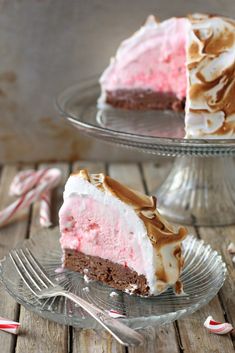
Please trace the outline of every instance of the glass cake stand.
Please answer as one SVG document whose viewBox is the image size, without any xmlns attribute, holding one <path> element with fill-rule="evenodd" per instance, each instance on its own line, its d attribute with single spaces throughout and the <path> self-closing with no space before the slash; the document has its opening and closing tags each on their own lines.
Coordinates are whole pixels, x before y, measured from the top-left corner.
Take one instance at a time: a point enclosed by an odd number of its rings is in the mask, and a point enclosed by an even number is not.
<svg viewBox="0 0 235 353">
<path fill-rule="evenodd" d="M 100 94 L 100 89 L 97 76 L 68 88 L 58 96 L 56 104 L 60 112 L 73 126 L 86 134 L 110 143 L 133 148 L 154 154 L 168 156 L 177 156 L 171 171 L 165 181 L 156 192 L 159 208 L 162 214 L 171 221 L 182 224 L 212 226 L 233 224 L 235 220 L 235 166 L 233 157 L 235 153 L 235 139 L 184 139 L 184 118 L 183 114 L 167 111 L 153 111 L 137 112 L 115 109 L 105 106 L 101 109 L 97 109 L 97 100 Z"/>
</svg>

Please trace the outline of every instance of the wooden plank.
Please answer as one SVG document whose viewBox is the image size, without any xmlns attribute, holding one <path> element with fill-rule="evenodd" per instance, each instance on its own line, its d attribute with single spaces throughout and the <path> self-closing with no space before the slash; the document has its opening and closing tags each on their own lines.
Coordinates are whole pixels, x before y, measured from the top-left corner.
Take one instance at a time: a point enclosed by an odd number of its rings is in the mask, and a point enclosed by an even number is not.
<svg viewBox="0 0 235 353">
<path fill-rule="evenodd" d="M 144 347 L 134 348 L 130 348 L 127 350 L 131 353 L 139 353 L 146 352 L 151 353 L 158 352 L 171 353 L 175 353 L 179 351 L 179 348 L 176 335 L 176 332 L 173 324 L 171 324 L 166 326 L 158 328 L 153 328 L 151 333 L 152 335 L 152 340 L 148 339 Z M 144 182 L 148 180 L 143 180 L 143 176 L 140 172 L 140 168 L 136 163 L 123 164 L 119 163 L 109 164 L 109 175 L 114 178 L 115 178 L 126 185 L 141 192 L 146 192 Z"/>
<path fill-rule="evenodd" d="M 214 352 L 214 347 L 220 347 L 217 352 L 231 352 L 232 347 L 230 337 L 217 338 L 219 337 L 214 335 L 209 335 L 202 325 L 208 315 L 215 315 L 219 320 L 223 320 L 223 312 L 217 295 L 214 300 L 206 306 L 192 315 L 188 317 L 178 320 L 176 325 L 183 349 L 185 353 L 188 352 L 192 353 L 195 352 Z M 154 193 L 164 180 L 170 170 L 173 160 L 170 158 L 158 158 L 156 163 L 142 163 L 143 172 L 149 192 Z M 198 234 L 196 229 L 192 227 L 188 227 L 189 233 L 197 236 Z M 204 228 L 205 234 L 211 229 L 209 228 Z M 209 242 L 205 235 L 205 240 Z"/>
<path fill-rule="evenodd" d="M 235 267 L 232 261 L 232 256 L 228 253 L 227 248 L 230 243 L 231 242 L 235 243 L 235 226 L 228 226 L 226 227 L 217 227 L 211 228 L 199 227 L 198 230 L 201 238 L 207 242 L 211 244 L 211 246 L 221 254 L 227 266 L 228 273 L 224 285 L 220 291 L 219 294 L 222 304 L 225 310 L 225 318 L 227 317 L 228 321 L 235 327 L 235 285 L 234 287 L 235 279 Z"/>
<path fill-rule="evenodd" d="M 28 311 L 23 307 L 21 307 L 20 314 L 20 321 L 25 329 L 27 334 L 18 337 L 16 347 L 16 353 L 24 352 L 25 353 L 68 353 L 68 327 L 46 320 L 34 313 Z M 58 225 L 58 209 L 62 203 L 62 193 L 64 188 L 64 184 L 69 174 L 69 165 L 65 163 L 59 163 L 57 164 L 43 164 L 39 166 L 39 168 L 50 167 L 58 167 L 62 172 L 62 179 L 59 187 L 53 191 L 52 213 L 53 217 L 53 225 Z M 39 224 L 39 201 L 33 207 L 32 217 L 29 234 L 30 238 L 37 236 L 37 233 L 41 228 Z"/>
<path fill-rule="evenodd" d="M 204 352 L 217 352 L 230 353 L 234 352 L 232 341 L 229 335 L 223 337 L 211 334 L 209 334 L 203 325 L 204 322 L 209 315 L 211 315 L 219 321 L 225 321 L 224 312 L 217 294 L 214 299 L 209 303 L 193 314 L 187 317 L 181 319 L 177 321 L 177 326 L 179 330 L 179 334 L 182 344 L 185 353 L 197 353 L 201 351 Z M 213 228 L 206 227 L 201 229 L 199 233 L 201 238 L 203 238 L 206 242 L 211 244 L 212 248 L 215 248 L 212 243 L 212 237 L 209 236 L 210 233 L 214 235 L 213 239 L 218 239 L 214 232 Z M 198 236 L 198 229 L 191 227 L 187 227 L 190 233 Z M 230 280 L 230 287 L 232 284 Z M 219 240 L 213 240 L 216 242 Z M 216 346 L 216 351 L 214 350 Z M 204 234 L 204 236 L 200 235 Z"/>
<path fill-rule="evenodd" d="M 132 347 L 128 348 L 128 352 L 131 353 L 169 353 L 179 353 L 179 343 L 177 338 L 177 334 L 175 328 L 173 324 L 170 324 L 156 328 L 151 328 L 151 334 L 147 333 L 145 341 L 146 341 L 145 345 L 143 346 L 138 347 L 134 348 Z"/>
<path fill-rule="evenodd" d="M 108 173 L 110 176 L 124 184 L 132 188 L 141 192 L 145 192 L 144 184 L 143 183 L 142 178 L 138 164 L 134 163 L 127 163 L 129 164 L 123 163 L 117 163 L 113 164 L 109 164 Z"/>
<path fill-rule="evenodd" d="M 72 167 L 72 171 L 75 172 L 81 169 L 86 169 L 91 173 L 105 173 L 105 168 L 106 170 L 105 163 L 100 162 L 82 161 L 77 161 L 75 162 L 74 162 Z"/>
<path fill-rule="evenodd" d="M 170 171 L 174 161 L 174 158 L 168 157 L 156 157 L 156 161 L 154 163 L 152 162 L 146 162 L 141 164 L 141 167 L 143 171 L 144 178 L 146 182 L 148 190 L 149 195 L 154 195 L 161 184 L 163 182 Z"/>
<path fill-rule="evenodd" d="M 6 255 L 10 249 L 14 247 L 17 243 L 21 242 L 26 237 L 29 217 L 29 207 L 24 213 L 24 218 L 14 223 L 10 223 L 6 226 L 0 229 L 0 258 Z M 17 172 L 21 169 L 20 166 L 15 165 L 11 165 L 3 167 L 0 185 L 0 208 L 1 210 L 12 202 L 13 202 L 14 198 L 10 197 L 8 193 L 11 181 Z M 18 316 L 19 306 L 11 296 L 9 295 L 2 289 L 0 293 L 1 298 L 0 303 L 0 315 L 7 318 L 18 321 Z M 15 345 L 15 338 L 14 336 L 1 331 L 0 332 L 0 350 L 4 348 L 4 353 L 13 352 Z M 30 166 L 25 166 L 25 168 L 32 168 L 31 164 Z"/>
<path fill-rule="evenodd" d="M 214 317 L 219 320 L 224 320 L 223 313 L 219 301 L 218 296 L 216 296 L 210 303 L 199 310 L 192 315 L 178 321 L 179 330 L 184 352 L 185 353 L 196 353 L 200 352 L 207 353 L 216 352 L 230 353 L 234 352 L 234 350 L 231 339 L 229 335 L 222 336 L 210 334 L 207 331 L 203 326 L 205 320 L 210 314 Z"/>
<path fill-rule="evenodd" d="M 100 329 L 100 333 L 93 330 L 85 329 L 87 330 L 79 329 L 73 329 L 73 340 L 72 345 L 73 349 L 73 353 L 94 353 L 92 352 L 101 353 L 124 353 L 125 349 L 118 343 L 113 339 L 111 335 Z M 94 162 L 78 161 L 73 164 L 72 170 L 74 171 L 85 168 L 91 173 L 96 173 L 105 172 L 105 163 Z"/>
<path fill-rule="evenodd" d="M 51 321 L 46 320 L 34 313 L 27 310 L 21 305 L 20 316 L 20 321 L 22 326 L 22 330 L 24 330 L 24 335 L 20 335 L 17 339 L 15 352 L 18 353 L 35 353 L 68 353 L 68 328 Z"/>
<path fill-rule="evenodd" d="M 125 353 L 125 348 L 118 343 L 113 339 L 111 335 L 102 330 L 97 332 L 93 330 L 89 329 L 74 329 L 73 342 L 73 348 L 72 352 L 75 353 Z"/>
<path fill-rule="evenodd" d="M 230 353 L 234 352 L 232 341 L 229 335 L 223 337 L 211 334 L 209 334 L 203 325 L 206 318 L 210 315 L 219 321 L 225 321 L 224 312 L 217 294 L 214 299 L 209 303 L 193 314 L 187 317 L 181 319 L 177 321 L 177 326 L 179 330 L 179 334 L 183 348 L 185 353 L 198 353 L 199 351 L 206 352 L 217 352 Z M 206 242 L 211 244 L 213 248 L 215 248 L 207 235 L 211 232 L 215 235 L 213 229 L 214 228 L 204 227 L 205 236 L 199 238 L 203 238 Z M 198 236 L 198 229 L 191 227 L 187 227 L 190 233 Z M 216 351 L 214 350 L 216 346 Z"/>
</svg>

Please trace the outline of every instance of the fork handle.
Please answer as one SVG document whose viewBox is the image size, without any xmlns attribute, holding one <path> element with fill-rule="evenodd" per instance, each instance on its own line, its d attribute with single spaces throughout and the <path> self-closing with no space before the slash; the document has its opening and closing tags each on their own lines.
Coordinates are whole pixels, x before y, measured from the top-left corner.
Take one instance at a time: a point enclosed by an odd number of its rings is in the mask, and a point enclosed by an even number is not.
<svg viewBox="0 0 235 353">
<path fill-rule="evenodd" d="M 144 338 L 141 334 L 130 328 L 123 323 L 109 316 L 109 315 L 98 308 L 95 305 L 91 304 L 83 299 L 70 292 L 61 292 L 60 294 L 68 298 L 77 304 L 87 312 L 107 330 L 119 343 L 125 346 L 136 346 L 144 343 Z"/>
</svg>

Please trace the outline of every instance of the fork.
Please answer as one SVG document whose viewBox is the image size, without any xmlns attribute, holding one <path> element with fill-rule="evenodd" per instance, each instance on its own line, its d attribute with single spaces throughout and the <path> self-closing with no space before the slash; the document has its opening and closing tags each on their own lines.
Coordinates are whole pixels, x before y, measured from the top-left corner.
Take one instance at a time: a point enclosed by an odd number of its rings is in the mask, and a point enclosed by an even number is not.
<svg viewBox="0 0 235 353">
<path fill-rule="evenodd" d="M 111 317 L 106 313 L 95 306 L 95 305 L 88 302 L 82 298 L 68 291 L 50 278 L 41 264 L 36 259 L 32 253 L 28 248 L 23 249 L 12 249 L 9 255 L 15 266 L 20 276 L 28 288 L 34 295 L 40 299 L 44 299 L 59 296 L 63 296 L 68 298 L 77 304 L 87 312 L 98 322 L 121 344 L 125 346 L 137 346 L 144 343 L 144 336 L 130 328 L 123 323 Z"/>
</svg>

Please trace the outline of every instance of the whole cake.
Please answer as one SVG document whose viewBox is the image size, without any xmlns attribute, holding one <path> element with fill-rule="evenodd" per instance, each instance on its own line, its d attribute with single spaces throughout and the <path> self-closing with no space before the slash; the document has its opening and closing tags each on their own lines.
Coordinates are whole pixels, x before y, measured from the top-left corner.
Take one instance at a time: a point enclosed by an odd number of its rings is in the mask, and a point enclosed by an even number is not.
<svg viewBox="0 0 235 353">
<path fill-rule="evenodd" d="M 176 111 L 185 110 L 185 129 L 187 138 L 235 138 L 235 132 L 235 21 L 226 17 L 199 14 L 195 14 L 187 17 L 178 18 L 174 17 L 162 22 L 157 22 L 153 16 L 149 17 L 144 25 L 134 35 L 122 42 L 110 64 L 101 76 L 100 81 L 102 93 L 98 103 L 101 107 L 105 102 L 117 108 L 136 109 L 171 109 Z"/>
<path fill-rule="evenodd" d="M 128 188 L 110 177 L 103 174 L 90 174 L 85 170 L 80 170 L 79 172 L 71 175 L 65 185 L 64 202 L 59 212 L 59 220 L 61 235 L 60 241 L 63 252 L 63 267 L 82 273 L 89 279 L 95 279 L 103 282 L 119 290 L 142 295 L 155 295 L 160 293 L 170 286 L 174 286 L 177 293 L 181 291 L 181 284 L 179 278 L 183 264 L 183 258 L 181 252 L 181 244 L 186 235 L 186 229 L 182 227 L 175 229 L 166 222 L 157 211 L 155 197 L 150 197 Z"/>
</svg>

